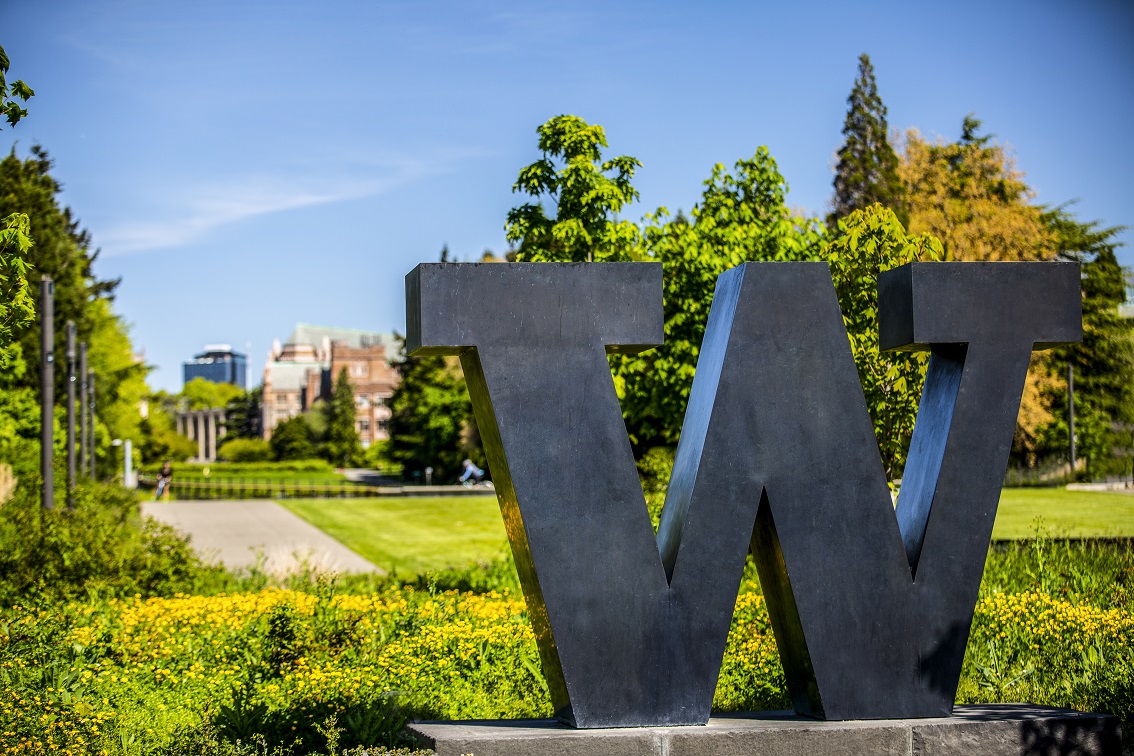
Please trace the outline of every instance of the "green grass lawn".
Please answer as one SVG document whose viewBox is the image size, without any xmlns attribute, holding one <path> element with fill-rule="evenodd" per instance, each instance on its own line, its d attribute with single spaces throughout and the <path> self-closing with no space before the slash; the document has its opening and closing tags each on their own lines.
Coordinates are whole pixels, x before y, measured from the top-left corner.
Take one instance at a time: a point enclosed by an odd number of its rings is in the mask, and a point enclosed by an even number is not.
<svg viewBox="0 0 1134 756">
<path fill-rule="evenodd" d="M 999 540 L 1032 537 L 1036 531 L 1036 521 L 1039 517 L 1048 535 L 1074 537 L 1134 537 L 1134 494 L 1103 492 L 1069 491 L 1059 488 L 1006 488 L 1002 493 L 993 538 Z"/>
<path fill-rule="evenodd" d="M 278 502 L 384 569 L 408 575 L 451 566 L 460 567 L 494 558 L 507 548 L 506 537 L 495 496 L 477 497 L 422 497 L 359 499 L 282 499 Z M 1070 491 L 1052 488 L 1017 488 L 1003 490 L 993 538 L 1000 540 L 1034 536 L 1037 517 L 1041 519 L 1048 535 L 1086 537 L 1111 536 L 1134 537 L 1134 494 Z"/>
<path fill-rule="evenodd" d="M 508 547 L 503 523 L 495 496 L 455 496 L 451 497 L 411 497 L 364 499 L 281 499 L 280 504 L 340 541 L 378 566 L 405 575 L 453 566 L 460 567 L 494 558 Z"/>
</svg>

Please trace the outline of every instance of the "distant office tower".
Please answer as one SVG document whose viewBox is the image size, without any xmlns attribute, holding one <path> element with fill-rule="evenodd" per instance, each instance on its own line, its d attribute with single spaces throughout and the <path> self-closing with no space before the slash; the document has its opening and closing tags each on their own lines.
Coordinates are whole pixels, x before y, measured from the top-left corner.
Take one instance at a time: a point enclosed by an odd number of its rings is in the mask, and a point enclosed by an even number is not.
<svg viewBox="0 0 1134 756">
<path fill-rule="evenodd" d="M 238 386 L 242 389 L 246 388 L 246 355 L 233 351 L 231 346 L 226 344 L 205 345 L 203 352 L 196 355 L 192 361 L 183 363 L 183 382 L 187 383 L 196 377 L 217 383 L 229 383 Z"/>
</svg>

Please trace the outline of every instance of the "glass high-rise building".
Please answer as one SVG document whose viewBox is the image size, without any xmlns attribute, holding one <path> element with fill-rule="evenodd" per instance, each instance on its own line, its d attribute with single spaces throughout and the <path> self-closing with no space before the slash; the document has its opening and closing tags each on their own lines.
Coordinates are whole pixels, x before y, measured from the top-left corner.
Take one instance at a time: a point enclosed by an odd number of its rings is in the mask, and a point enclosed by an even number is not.
<svg viewBox="0 0 1134 756">
<path fill-rule="evenodd" d="M 183 382 L 187 383 L 197 377 L 216 383 L 229 383 L 246 389 L 246 354 L 234 352 L 230 345 L 225 344 L 205 345 L 203 352 L 194 356 L 194 360 L 183 363 Z"/>
</svg>

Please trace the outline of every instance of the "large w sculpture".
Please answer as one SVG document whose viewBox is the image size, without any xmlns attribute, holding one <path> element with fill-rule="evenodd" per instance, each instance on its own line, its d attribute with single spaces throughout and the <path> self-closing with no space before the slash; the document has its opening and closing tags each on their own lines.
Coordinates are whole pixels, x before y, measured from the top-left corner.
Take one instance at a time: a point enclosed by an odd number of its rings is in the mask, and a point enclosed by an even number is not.
<svg viewBox="0 0 1134 756">
<path fill-rule="evenodd" d="M 1080 269 L 1073 263 L 916 263 L 883 273 L 879 285 L 881 347 L 932 352 L 897 508 L 892 501 L 828 268 L 824 263 L 759 263 L 742 265 L 719 276 L 658 534 L 653 534 L 606 355 L 640 351 L 662 343 L 662 269 L 659 264 L 422 264 L 407 276 L 408 351 L 412 354 L 458 354 L 461 360 L 558 717 L 580 728 L 696 724 L 707 722 L 747 550 L 754 555 L 795 709 L 800 714 L 829 719 L 932 717 L 951 713 L 1031 351 L 1081 338 Z"/>
</svg>

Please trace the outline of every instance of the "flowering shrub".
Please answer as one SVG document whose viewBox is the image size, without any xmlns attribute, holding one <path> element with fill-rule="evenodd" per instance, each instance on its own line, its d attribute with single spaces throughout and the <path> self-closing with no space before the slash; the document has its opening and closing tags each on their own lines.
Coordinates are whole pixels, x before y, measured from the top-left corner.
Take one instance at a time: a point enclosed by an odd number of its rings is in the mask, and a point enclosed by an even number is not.
<svg viewBox="0 0 1134 756">
<path fill-rule="evenodd" d="M 109 536 L 132 527 L 126 507 L 63 513 L 53 528 L 66 529 L 66 540 L 45 529 L 24 531 L 25 552 L 54 568 L 52 590 L 39 590 L 27 569 L 0 565 L 0 595 L 25 598 L 0 604 L 0 754 L 227 754 L 341 753 L 362 747 L 372 756 L 403 744 L 398 734 L 406 718 L 497 718 L 550 716 L 551 706 L 526 608 L 514 587 L 514 569 L 507 563 L 435 574 L 412 586 L 355 579 L 338 584 L 306 575 L 269 588 L 266 576 L 232 576 L 180 560 L 184 544 L 166 533 L 138 536 L 119 562 Z M 1130 587 L 1134 582 L 1134 553 L 1129 544 L 1072 543 L 1039 539 L 990 552 L 958 693 L 959 702 L 1029 701 L 1118 714 L 1129 732 L 1134 710 L 1134 618 Z M 763 595 L 750 564 L 737 600 L 714 701 L 717 712 L 791 707 Z M 27 511 L 0 511 L 0 540 L 21 537 L 16 523 Z M 84 593 L 80 575 L 96 575 L 98 588 Z M 69 552 L 52 556 L 49 546 L 66 542 Z M 81 574 L 74 564 L 94 565 Z"/>
</svg>

